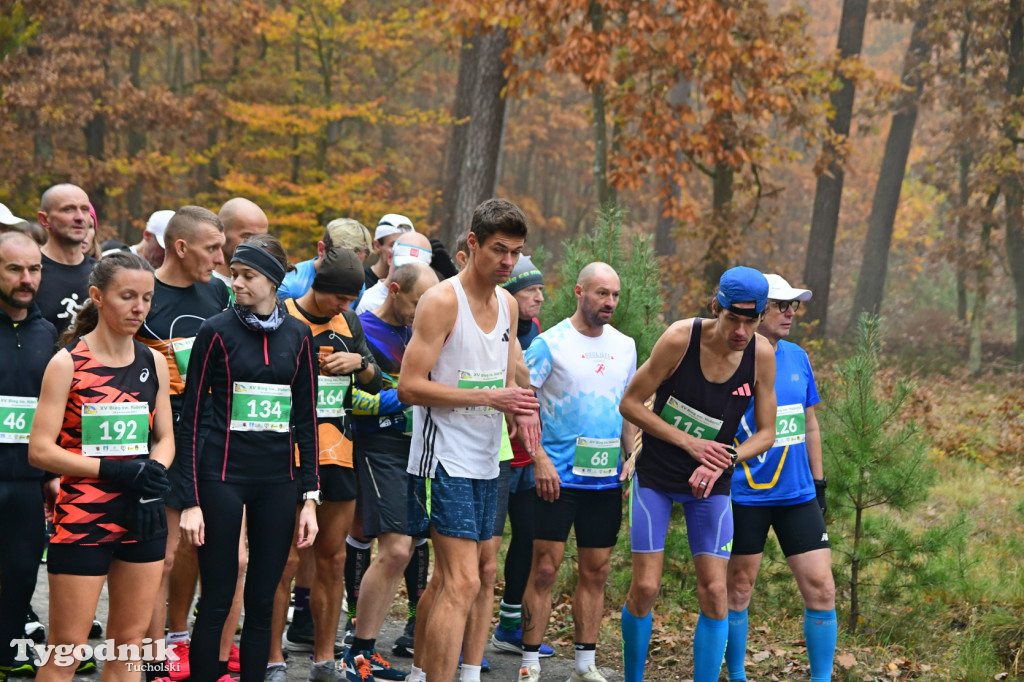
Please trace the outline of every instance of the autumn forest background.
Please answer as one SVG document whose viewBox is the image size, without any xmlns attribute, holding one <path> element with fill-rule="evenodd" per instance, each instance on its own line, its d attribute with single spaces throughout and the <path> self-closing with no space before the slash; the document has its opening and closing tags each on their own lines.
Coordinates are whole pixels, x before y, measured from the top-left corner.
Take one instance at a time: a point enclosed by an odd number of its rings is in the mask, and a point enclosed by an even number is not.
<svg viewBox="0 0 1024 682">
<path fill-rule="evenodd" d="M 843 679 L 990 679 L 1018 675 L 1024 662 L 1022 541 L 1024 297 L 1024 0 L 558 0 L 79 0 L 0 0 L 0 200 L 19 216 L 34 217 L 43 188 L 67 180 L 85 187 L 98 213 L 101 235 L 135 243 L 150 212 L 192 202 L 216 210 L 228 197 L 246 196 L 262 206 L 295 260 L 309 257 L 326 221 L 347 215 L 372 228 L 383 213 L 399 212 L 452 247 L 477 202 L 496 193 L 520 204 L 531 223 L 528 251 L 542 246 L 554 282 L 568 242 L 594 228 L 600 206 L 618 205 L 625 234 L 649 238 L 662 271 L 665 322 L 697 313 L 721 271 L 738 263 L 758 267 L 815 290 L 802 313 L 802 334 L 823 383 L 842 396 L 842 362 L 872 349 L 854 346 L 860 312 L 881 313 L 873 395 L 890 399 L 908 376 L 915 385 L 879 430 L 911 428 L 929 472 L 906 507 L 896 497 L 866 508 L 879 519 L 871 531 L 891 540 L 868 549 L 836 547 L 840 613 L 850 616 L 848 569 L 859 557 L 878 559 L 862 576 L 865 598 L 840 643 Z M 751 643 L 758 679 L 789 679 L 806 669 L 793 607 L 799 600 L 781 557 L 769 555 L 752 613 L 764 624 Z M 694 609 L 691 568 L 684 562 L 671 568 L 682 577 L 665 598 L 679 607 L 656 614 L 656 657 L 671 677 L 685 673 L 687 620 Z M 908 442 L 895 441 L 872 466 L 898 465 Z M 835 499 L 834 538 L 845 532 L 844 515 L 860 503 Z"/>
</svg>

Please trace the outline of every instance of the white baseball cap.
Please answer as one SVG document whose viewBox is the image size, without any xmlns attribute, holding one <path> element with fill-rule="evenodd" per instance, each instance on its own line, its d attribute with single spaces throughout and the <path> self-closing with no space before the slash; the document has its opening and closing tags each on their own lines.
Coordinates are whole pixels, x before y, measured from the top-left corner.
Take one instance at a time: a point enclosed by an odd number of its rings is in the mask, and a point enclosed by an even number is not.
<svg viewBox="0 0 1024 682">
<path fill-rule="evenodd" d="M 810 300 L 813 294 L 810 290 L 794 288 L 783 278 L 776 274 L 768 274 L 764 276 L 768 281 L 769 285 L 768 298 L 773 300 L 784 301 L 805 301 Z"/>
<path fill-rule="evenodd" d="M 0 223 L 10 226 L 16 225 L 28 221 L 14 215 L 4 204 L 0 204 Z"/>
<path fill-rule="evenodd" d="M 164 235 L 169 220 L 175 215 L 175 211 L 171 210 L 160 210 L 153 213 L 148 219 L 145 230 L 151 233 L 156 239 L 161 248 L 165 248 Z"/>
<path fill-rule="evenodd" d="M 400 234 L 406 232 L 415 231 L 414 227 L 410 219 L 405 216 L 398 214 L 385 214 L 379 221 L 374 234 L 374 239 L 379 240 L 385 237 L 395 234 Z"/>
</svg>

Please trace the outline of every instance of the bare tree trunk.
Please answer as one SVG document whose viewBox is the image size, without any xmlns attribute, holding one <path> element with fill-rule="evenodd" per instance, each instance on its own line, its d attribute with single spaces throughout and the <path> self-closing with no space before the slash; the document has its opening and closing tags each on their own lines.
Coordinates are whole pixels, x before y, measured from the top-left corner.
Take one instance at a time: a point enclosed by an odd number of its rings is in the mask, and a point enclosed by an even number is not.
<svg viewBox="0 0 1024 682">
<path fill-rule="evenodd" d="M 734 169 L 726 163 L 718 163 L 715 167 L 713 179 L 713 212 L 714 232 L 705 258 L 704 273 L 704 280 L 711 286 L 718 281 L 729 265 L 729 256 L 731 251 L 728 247 L 733 233 L 732 224 L 732 204 L 734 193 Z"/>
<path fill-rule="evenodd" d="M 136 119 L 135 124 L 129 129 L 127 137 L 127 147 L 128 157 L 135 162 L 145 151 L 147 140 L 140 121 Z M 143 218 L 143 188 L 141 179 L 136 179 L 127 192 L 126 201 L 129 217 L 137 220 Z M 136 44 L 131 51 L 129 57 L 129 71 L 131 84 L 137 90 L 141 90 L 141 74 L 142 48 L 141 44 Z M 137 0 L 136 5 L 140 13 L 145 11 L 146 0 Z"/>
<path fill-rule="evenodd" d="M 479 38 L 475 84 L 472 99 L 472 111 L 468 126 L 465 147 L 461 160 L 455 211 L 451 225 L 456 235 L 469 229 L 474 209 L 481 202 L 496 195 L 500 173 L 501 151 L 506 120 L 507 104 L 504 93 L 508 81 L 504 74 L 505 65 L 503 53 L 508 43 L 506 30 L 495 28 Z"/>
<path fill-rule="evenodd" d="M 594 168 L 593 168 L 599 206 L 603 207 L 615 202 L 617 198 L 617 192 L 608 182 L 608 172 L 609 138 L 607 128 L 604 83 L 597 83 L 591 93 L 591 99 L 593 111 L 593 130 L 595 146 Z M 596 0 L 592 0 L 589 7 L 589 14 L 592 28 L 596 34 L 604 29 L 604 10 L 602 4 Z"/>
<path fill-rule="evenodd" d="M 879 313 L 882 305 L 892 233 L 918 113 L 918 104 L 923 86 L 920 68 L 928 59 L 929 41 L 925 34 L 934 1 L 921 5 L 913 27 L 901 79 L 902 84 L 909 89 L 904 94 L 897 110 L 893 115 L 869 218 L 862 263 L 850 316 L 850 328 L 854 327 L 861 312 Z"/>
<path fill-rule="evenodd" d="M 1006 210 L 1006 244 L 1009 263 L 1014 282 L 1016 297 L 1016 322 L 1015 359 L 1024 361 L 1024 204 L 1024 190 L 1020 175 L 1010 172 L 1003 180 L 1003 191 Z M 1008 68 L 1006 85 L 1007 95 L 1012 99 L 1020 98 L 1024 91 L 1024 5 L 1021 0 L 1010 0 L 1008 9 L 1010 18 L 1008 49 Z M 1020 144 L 1017 127 L 1012 119 L 1004 123 L 1004 134 L 1010 142 L 1015 158 Z"/>
<path fill-rule="evenodd" d="M 835 145 L 844 142 L 849 135 L 855 94 L 855 85 L 852 79 L 840 72 L 836 74 L 843 86 L 829 97 L 835 114 L 829 126 L 836 143 L 827 140 L 823 153 L 828 162 L 827 170 L 818 177 L 813 208 L 804 273 L 804 283 L 815 292 L 815 305 L 809 306 L 805 322 L 818 321 L 817 333 L 824 336 L 826 329 L 833 259 L 844 180 L 844 160 L 838 159 L 839 153 Z M 841 58 L 846 59 L 861 53 L 869 0 L 844 0 L 837 47 Z"/>
<path fill-rule="evenodd" d="M 656 255 L 663 256 L 674 255 L 677 251 L 674 231 L 679 225 L 679 221 L 673 216 L 664 216 L 668 201 L 663 201 L 656 223 L 654 244 Z M 689 81 L 679 81 L 668 93 L 667 98 L 671 106 L 679 106 L 690 99 L 691 90 Z M 681 196 L 681 187 L 673 181 L 668 189 L 672 198 L 676 202 Z M 681 153 L 677 153 L 676 162 L 681 166 L 685 158 Z M 673 288 L 674 293 L 679 288 Z"/>
<path fill-rule="evenodd" d="M 469 120 L 476 81 L 480 34 L 463 38 L 459 61 L 458 77 L 452 111 L 454 121 L 445 156 L 444 177 L 440 201 L 434 201 L 429 221 L 440 225 L 439 237 L 449 248 L 453 248 L 460 232 L 454 221 L 462 159 L 465 154 Z"/>
</svg>

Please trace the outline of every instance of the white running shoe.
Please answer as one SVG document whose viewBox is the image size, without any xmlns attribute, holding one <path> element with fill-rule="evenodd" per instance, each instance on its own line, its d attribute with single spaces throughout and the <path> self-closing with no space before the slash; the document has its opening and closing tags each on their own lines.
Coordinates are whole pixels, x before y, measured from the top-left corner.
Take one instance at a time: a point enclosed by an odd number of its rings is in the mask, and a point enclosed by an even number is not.
<svg viewBox="0 0 1024 682">
<path fill-rule="evenodd" d="M 585 674 L 580 674 L 574 670 L 571 676 L 567 682 L 608 682 L 606 678 L 601 674 L 595 665 L 591 664 Z"/>
</svg>

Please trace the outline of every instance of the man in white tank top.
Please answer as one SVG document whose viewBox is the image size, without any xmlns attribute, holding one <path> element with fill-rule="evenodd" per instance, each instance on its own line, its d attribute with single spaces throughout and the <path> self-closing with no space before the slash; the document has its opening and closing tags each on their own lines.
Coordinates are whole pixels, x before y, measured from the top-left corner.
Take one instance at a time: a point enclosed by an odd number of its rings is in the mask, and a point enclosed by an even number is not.
<svg viewBox="0 0 1024 682">
<path fill-rule="evenodd" d="M 499 286 L 508 279 L 524 245 L 527 229 L 525 218 L 516 205 L 501 199 L 490 199 L 475 208 L 468 240 L 470 259 L 461 274 L 434 287 L 421 297 L 398 386 L 398 398 L 413 407 L 413 429 L 408 472 L 414 476 L 408 529 L 414 533 L 430 525 L 435 554 L 435 572 L 420 603 L 416 634 L 417 648 L 430 653 L 421 670 L 415 665 L 408 681 L 453 679 L 466 620 L 479 586 L 477 543 L 491 538 L 495 515 L 500 438 L 505 414 L 514 420 L 527 451 L 534 455 L 540 444 L 539 403 L 531 391 L 515 387 L 511 321 L 519 319 L 517 302 Z"/>
</svg>

